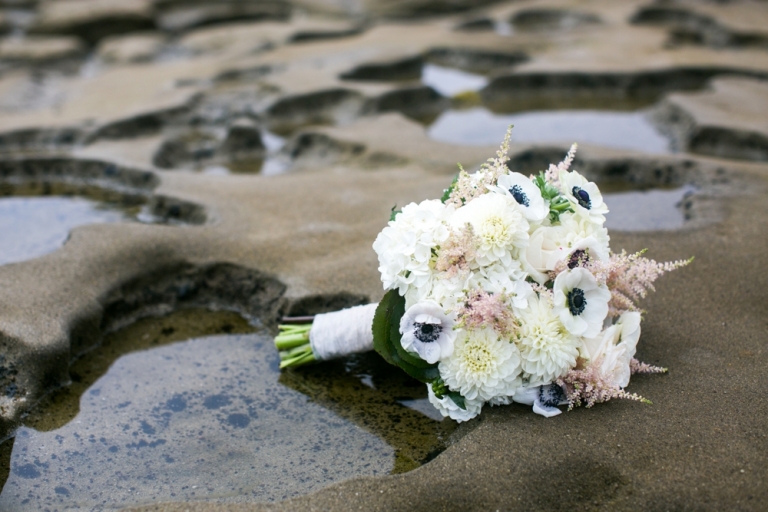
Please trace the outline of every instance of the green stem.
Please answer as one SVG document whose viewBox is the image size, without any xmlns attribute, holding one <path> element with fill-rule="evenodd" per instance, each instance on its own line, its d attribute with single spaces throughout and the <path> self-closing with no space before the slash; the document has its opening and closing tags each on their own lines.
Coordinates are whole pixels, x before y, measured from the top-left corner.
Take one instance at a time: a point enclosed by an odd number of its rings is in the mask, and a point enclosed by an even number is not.
<svg viewBox="0 0 768 512">
<path fill-rule="evenodd" d="M 288 325 L 279 325 L 280 332 L 275 339 L 275 345 L 278 350 L 281 359 L 280 368 L 289 368 L 299 366 L 316 361 L 309 342 L 309 333 L 313 324 L 290 324 Z"/>
</svg>

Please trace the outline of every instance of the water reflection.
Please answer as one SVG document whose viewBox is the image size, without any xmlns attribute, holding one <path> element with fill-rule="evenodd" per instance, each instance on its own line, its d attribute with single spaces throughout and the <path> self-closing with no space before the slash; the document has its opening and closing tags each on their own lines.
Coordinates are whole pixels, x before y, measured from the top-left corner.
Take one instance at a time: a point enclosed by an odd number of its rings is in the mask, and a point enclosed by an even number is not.
<svg viewBox="0 0 768 512">
<path fill-rule="evenodd" d="M 423 400 L 427 390 L 372 354 L 284 373 L 277 371 L 278 358 L 269 333 L 256 331 L 235 314 L 185 310 L 161 319 L 147 319 L 106 337 L 103 345 L 72 364 L 72 386 L 48 398 L 28 419 L 15 438 L 9 477 L 0 497 L 0 510 L 87 509 L 167 501 L 200 500 L 232 503 L 273 501 L 303 494 L 346 478 L 410 470 L 435 456 L 445 445 L 446 439 L 455 427 L 451 421 L 437 422 L 402 403 Z M 215 331 L 233 334 L 174 342 L 193 331 L 205 334 Z"/>
<path fill-rule="evenodd" d="M 500 133 L 504 133 L 509 125 L 514 125 L 513 142 L 551 143 L 556 142 L 567 144 L 574 142 L 653 153 L 670 153 L 670 141 L 658 132 L 643 112 L 588 111 L 578 110 L 550 111 L 536 111 L 513 114 L 495 114 L 483 107 L 445 112 L 428 128 L 428 135 L 433 139 L 452 144 L 473 145 L 498 145 Z"/>
</svg>

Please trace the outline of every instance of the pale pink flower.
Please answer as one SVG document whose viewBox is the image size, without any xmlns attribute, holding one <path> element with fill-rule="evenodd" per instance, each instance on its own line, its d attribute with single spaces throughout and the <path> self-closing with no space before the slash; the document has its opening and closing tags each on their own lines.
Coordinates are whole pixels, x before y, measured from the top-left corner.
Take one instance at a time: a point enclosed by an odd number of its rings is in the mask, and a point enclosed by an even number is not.
<svg viewBox="0 0 768 512">
<path fill-rule="evenodd" d="M 564 376 L 554 381 L 564 389 L 569 405 L 569 410 L 584 404 L 588 409 L 595 404 L 605 402 L 613 398 L 618 398 L 650 403 L 648 400 L 636 394 L 630 394 L 614 384 L 609 377 L 602 374 L 601 367 L 603 362 L 601 358 L 586 365 L 582 370 L 571 370 Z"/>
<path fill-rule="evenodd" d="M 454 230 L 440 248 L 438 256 L 435 265 L 436 271 L 445 272 L 445 277 L 449 279 L 459 275 L 465 275 L 469 273 L 470 269 L 469 262 L 475 259 L 475 248 L 477 244 L 476 237 L 473 231 L 471 224 L 467 224 L 457 232 Z"/>
<path fill-rule="evenodd" d="M 635 303 L 645 297 L 649 291 L 655 291 L 653 283 L 656 279 L 665 273 L 683 267 L 690 263 L 693 259 L 661 263 L 642 257 L 643 251 L 629 255 L 624 251 L 619 254 L 612 254 L 609 261 L 589 261 L 586 266 L 595 277 L 599 283 L 605 283 L 611 291 L 611 299 L 609 303 L 609 316 L 617 316 L 626 311 L 639 311 Z"/>
<path fill-rule="evenodd" d="M 630 370 L 631 374 L 648 374 L 665 373 L 669 370 L 663 367 L 650 365 L 646 363 L 641 362 L 634 358 L 630 362 Z"/>
<path fill-rule="evenodd" d="M 505 301 L 503 296 L 499 294 L 490 294 L 483 290 L 474 290 L 469 293 L 466 301 L 462 307 L 457 310 L 457 316 L 459 320 L 459 325 L 467 329 L 478 329 L 491 326 L 502 338 L 509 338 L 518 328 L 515 317 Z"/>
</svg>

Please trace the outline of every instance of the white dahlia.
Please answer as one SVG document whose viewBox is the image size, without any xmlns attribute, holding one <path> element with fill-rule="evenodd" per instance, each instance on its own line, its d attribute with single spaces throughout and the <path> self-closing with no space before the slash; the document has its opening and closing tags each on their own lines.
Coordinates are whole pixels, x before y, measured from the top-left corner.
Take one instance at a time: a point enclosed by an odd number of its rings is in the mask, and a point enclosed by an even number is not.
<svg viewBox="0 0 768 512">
<path fill-rule="evenodd" d="M 570 201 L 573 207 L 576 212 L 604 221 L 604 215 L 609 211 L 596 184 L 589 181 L 577 172 L 573 171 L 561 171 L 559 177 L 559 182 L 561 191 Z"/>
<path fill-rule="evenodd" d="M 532 222 L 541 222 L 549 213 L 549 207 L 544 201 L 539 188 L 527 177 L 519 173 L 512 172 L 498 177 L 497 186 L 492 189 L 501 194 L 507 195 L 513 199 L 525 218 Z"/>
<path fill-rule="evenodd" d="M 434 393 L 430 384 L 427 384 L 428 392 L 428 398 L 431 404 L 441 413 L 443 417 L 449 417 L 458 422 L 468 421 L 478 415 L 481 411 L 484 401 L 480 400 L 474 400 L 464 399 L 465 409 L 462 409 L 451 400 L 452 399 L 445 395 L 442 399 L 438 399 Z"/>
<path fill-rule="evenodd" d="M 456 333 L 453 328 L 455 323 L 453 317 L 445 314 L 442 308 L 437 303 L 429 301 L 417 303 L 406 311 L 400 322 L 401 344 L 404 349 L 417 355 L 422 359 L 431 364 L 451 355 L 453 350 Z"/>
<path fill-rule="evenodd" d="M 517 343 L 522 359 L 522 368 L 524 372 L 530 375 L 530 386 L 550 383 L 555 379 L 562 376 L 575 365 L 581 343 L 579 339 L 568 331 L 553 310 L 548 300 L 544 297 L 534 295 L 529 300 L 529 307 L 519 312 L 520 328 Z"/>
<path fill-rule="evenodd" d="M 469 331 L 460 330 L 455 342 L 453 355 L 441 361 L 439 367 L 440 374 L 447 386 L 457 391 L 466 398 L 472 400 L 478 399 L 487 401 L 495 397 L 512 395 L 521 382 L 520 377 L 520 354 L 514 343 L 499 338 L 491 327 Z"/>
<path fill-rule="evenodd" d="M 608 302 L 611 298 L 611 293 L 605 285 L 599 285 L 594 276 L 586 269 L 578 267 L 561 273 L 555 278 L 553 287 L 554 297 L 554 313 L 558 315 L 564 326 L 575 336 L 593 337 L 599 334 L 609 310 Z"/>
<path fill-rule="evenodd" d="M 457 210 L 451 219 L 451 225 L 456 229 L 462 229 L 466 224 L 470 224 L 477 238 L 478 247 L 476 249 L 475 259 L 478 265 L 485 266 L 499 261 L 506 266 L 513 266 L 513 253 L 527 245 L 529 225 L 519 209 L 514 206 L 510 197 L 499 194 L 488 193 L 477 198 Z"/>
</svg>

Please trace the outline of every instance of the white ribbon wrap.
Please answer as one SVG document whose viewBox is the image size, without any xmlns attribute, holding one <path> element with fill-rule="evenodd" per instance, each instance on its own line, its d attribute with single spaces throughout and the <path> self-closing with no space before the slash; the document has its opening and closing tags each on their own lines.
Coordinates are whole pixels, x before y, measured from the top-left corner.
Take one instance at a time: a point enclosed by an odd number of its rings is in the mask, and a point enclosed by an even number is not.
<svg viewBox="0 0 768 512">
<path fill-rule="evenodd" d="M 346 356 L 350 354 L 373 350 L 373 332 L 372 327 L 374 314 L 378 304 L 362 305 L 330 313 L 315 316 L 309 335 L 310 345 L 316 360 L 327 360 Z"/>
</svg>

